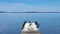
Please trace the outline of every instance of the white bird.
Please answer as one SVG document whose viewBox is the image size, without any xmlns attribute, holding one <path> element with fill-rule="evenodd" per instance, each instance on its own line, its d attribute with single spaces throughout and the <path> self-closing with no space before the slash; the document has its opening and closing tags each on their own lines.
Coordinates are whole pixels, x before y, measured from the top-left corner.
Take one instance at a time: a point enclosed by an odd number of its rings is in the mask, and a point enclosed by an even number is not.
<svg viewBox="0 0 60 34">
<path fill-rule="evenodd" d="M 38 31 L 39 29 L 39 24 L 37 24 L 37 22 L 30 23 L 24 22 L 22 31 Z"/>
</svg>

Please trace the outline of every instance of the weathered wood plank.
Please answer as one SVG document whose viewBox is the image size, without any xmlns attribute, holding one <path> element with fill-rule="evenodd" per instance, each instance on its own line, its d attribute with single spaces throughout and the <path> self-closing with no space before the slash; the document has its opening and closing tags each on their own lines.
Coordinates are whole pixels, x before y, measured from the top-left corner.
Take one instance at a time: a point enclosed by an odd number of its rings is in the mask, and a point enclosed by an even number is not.
<svg viewBox="0 0 60 34">
<path fill-rule="evenodd" d="M 40 31 L 31 31 L 29 32 L 23 32 L 20 34 L 40 34 Z"/>
</svg>

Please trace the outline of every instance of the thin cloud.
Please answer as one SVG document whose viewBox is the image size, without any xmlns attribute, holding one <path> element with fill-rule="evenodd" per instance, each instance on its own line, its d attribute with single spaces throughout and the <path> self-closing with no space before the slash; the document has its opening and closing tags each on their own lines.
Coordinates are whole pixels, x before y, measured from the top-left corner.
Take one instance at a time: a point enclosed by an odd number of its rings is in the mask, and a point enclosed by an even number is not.
<svg viewBox="0 0 60 34">
<path fill-rule="evenodd" d="M 33 11 L 39 11 L 37 12 L 41 11 L 45 12 L 46 11 L 58 11 L 60 10 L 55 7 L 54 8 L 50 7 L 45 7 L 41 6 L 43 7 L 39 6 L 32 6 L 20 3 L 0 3 L 0 11 L 13 12 L 20 12 Z"/>
</svg>

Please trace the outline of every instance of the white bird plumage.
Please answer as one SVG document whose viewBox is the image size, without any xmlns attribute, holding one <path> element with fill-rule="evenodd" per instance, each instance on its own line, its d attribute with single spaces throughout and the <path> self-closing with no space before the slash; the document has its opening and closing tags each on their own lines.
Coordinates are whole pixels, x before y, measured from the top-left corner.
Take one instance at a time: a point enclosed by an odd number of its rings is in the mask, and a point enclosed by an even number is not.
<svg viewBox="0 0 60 34">
<path fill-rule="evenodd" d="M 21 31 L 38 31 L 40 29 L 36 27 L 38 26 L 33 22 L 34 23 L 26 23 L 24 26 L 23 30 Z M 31 25 L 30 26 L 30 24 L 31 24 Z"/>
</svg>

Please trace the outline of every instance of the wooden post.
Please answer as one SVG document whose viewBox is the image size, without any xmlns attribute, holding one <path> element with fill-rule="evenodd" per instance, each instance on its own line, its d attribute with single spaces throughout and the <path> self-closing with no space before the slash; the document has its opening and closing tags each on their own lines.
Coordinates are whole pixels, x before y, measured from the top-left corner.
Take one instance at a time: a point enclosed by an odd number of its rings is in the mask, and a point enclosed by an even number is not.
<svg viewBox="0 0 60 34">
<path fill-rule="evenodd" d="M 22 30 L 21 34 L 40 34 L 40 31 L 29 31 L 23 32 Z"/>
</svg>

